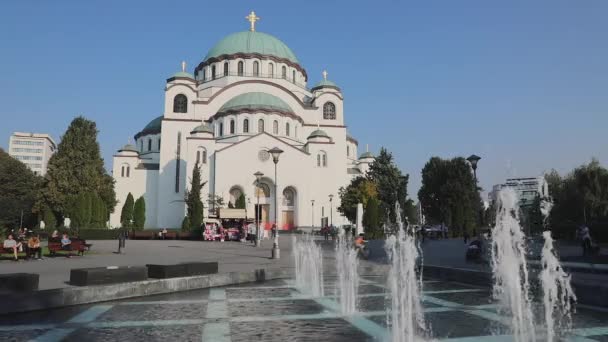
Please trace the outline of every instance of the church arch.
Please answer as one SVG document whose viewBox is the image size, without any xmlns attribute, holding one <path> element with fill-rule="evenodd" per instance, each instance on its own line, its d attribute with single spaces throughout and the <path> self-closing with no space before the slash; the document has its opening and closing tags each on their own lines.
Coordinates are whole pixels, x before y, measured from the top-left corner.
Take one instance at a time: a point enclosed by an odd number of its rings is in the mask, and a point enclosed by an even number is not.
<svg viewBox="0 0 608 342">
<path fill-rule="evenodd" d="M 235 134 L 235 121 L 236 120 L 232 119 L 230 121 L 230 134 Z"/>
<path fill-rule="evenodd" d="M 228 76 L 229 74 L 229 64 L 228 62 L 224 62 L 223 69 L 223 74 L 224 76 Z"/>
<path fill-rule="evenodd" d="M 223 122 L 220 122 L 219 125 L 219 130 L 218 134 L 219 136 L 223 136 Z"/>
<path fill-rule="evenodd" d="M 207 151 L 205 147 L 201 146 L 200 145 L 197 149 L 196 156 L 196 162 L 200 164 L 206 164 L 207 162 Z"/>
<path fill-rule="evenodd" d="M 247 118 L 243 120 L 243 133 L 249 133 L 249 118 L 248 120 Z"/>
<path fill-rule="evenodd" d="M 130 176 L 130 165 L 127 163 L 123 163 L 121 167 L 121 177 L 124 178 L 129 178 Z"/>
<path fill-rule="evenodd" d="M 242 194 L 244 194 L 244 192 L 241 186 L 235 185 L 233 186 L 232 186 L 229 192 L 230 197 L 229 201 L 232 205 L 234 208 L 236 205 L 236 203 L 241 195 Z"/>
<path fill-rule="evenodd" d="M 297 211 L 297 192 L 295 188 L 291 186 L 287 186 L 282 193 L 282 207 L 281 220 L 283 229 L 293 229 L 295 226 Z"/>
<path fill-rule="evenodd" d="M 258 133 L 263 133 L 265 131 L 264 124 L 264 119 L 259 119 L 258 122 Z"/>
<path fill-rule="evenodd" d="M 268 74 L 270 78 L 274 78 L 274 65 L 272 62 L 268 64 Z"/>
<path fill-rule="evenodd" d="M 295 69 L 293 70 L 292 71 L 292 81 L 295 85 L 296 81 L 296 73 Z"/>
<path fill-rule="evenodd" d="M 258 61 L 254 61 L 253 64 L 253 76 L 259 76 L 259 69 L 260 65 Z"/>
<path fill-rule="evenodd" d="M 334 103 L 330 102 L 326 102 L 323 106 L 323 118 L 326 120 L 335 120 L 336 118 L 336 109 Z"/>
<path fill-rule="evenodd" d="M 275 120 L 273 122 L 273 134 L 278 135 L 279 133 L 279 129 L 278 122 L 279 121 Z"/>
<path fill-rule="evenodd" d="M 290 126 L 289 122 L 287 122 L 285 128 L 285 130 L 286 136 L 290 136 Z"/>
<path fill-rule="evenodd" d="M 148 151 L 151 151 L 152 149 L 152 139 L 150 138 L 148 138 Z"/>
<path fill-rule="evenodd" d="M 317 157 L 317 167 L 323 167 L 323 168 L 327 167 L 328 162 L 327 153 L 324 151 L 322 150 L 318 152 Z"/>
<path fill-rule="evenodd" d="M 282 77 L 283 79 L 287 79 L 287 70 L 286 66 L 282 66 Z"/>
<path fill-rule="evenodd" d="M 216 64 L 212 65 L 211 70 L 211 76 L 214 81 L 216 78 L 216 65 L 214 65 Z"/>
<path fill-rule="evenodd" d="M 244 63 L 243 61 L 239 61 L 237 65 L 237 70 L 238 76 L 243 76 L 244 74 Z"/>
<path fill-rule="evenodd" d="M 178 94 L 174 97 L 173 106 L 173 112 L 176 113 L 187 113 L 187 97 L 183 94 Z"/>
</svg>

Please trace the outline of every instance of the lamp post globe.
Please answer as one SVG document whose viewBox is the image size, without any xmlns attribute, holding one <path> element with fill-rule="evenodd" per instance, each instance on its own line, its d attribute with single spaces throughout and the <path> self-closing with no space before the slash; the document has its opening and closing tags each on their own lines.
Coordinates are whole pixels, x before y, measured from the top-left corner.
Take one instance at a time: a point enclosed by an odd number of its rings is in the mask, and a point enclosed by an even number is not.
<svg viewBox="0 0 608 342">
<path fill-rule="evenodd" d="M 260 228 L 259 224 L 260 216 L 259 195 L 260 182 L 264 174 L 262 172 L 258 171 L 253 175 L 256 177 L 256 189 L 257 205 L 255 210 L 256 226 L 256 233 L 255 246 L 258 247 L 260 246 Z"/>
<path fill-rule="evenodd" d="M 482 158 L 478 156 L 473 154 L 466 159 L 469 163 L 470 163 L 473 170 L 474 171 L 475 183 L 477 183 L 476 171 L 478 162 L 478 161 Z M 476 186 L 478 185 L 474 185 Z"/>
<path fill-rule="evenodd" d="M 278 195 L 277 176 L 277 165 L 279 161 L 279 157 L 284 152 L 276 146 L 268 151 L 272 156 L 275 167 L 275 174 L 274 185 L 275 189 L 274 194 L 274 240 L 271 256 L 272 259 L 280 259 L 279 239 L 278 241 L 279 235 L 279 228 L 277 224 L 278 222 L 278 212 L 277 199 Z"/>
</svg>

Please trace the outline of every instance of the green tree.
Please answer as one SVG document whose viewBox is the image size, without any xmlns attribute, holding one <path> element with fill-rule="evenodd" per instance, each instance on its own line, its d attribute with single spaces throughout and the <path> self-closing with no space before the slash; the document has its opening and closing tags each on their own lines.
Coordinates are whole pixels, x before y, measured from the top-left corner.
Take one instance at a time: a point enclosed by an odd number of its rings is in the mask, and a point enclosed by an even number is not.
<svg viewBox="0 0 608 342">
<path fill-rule="evenodd" d="M 465 159 L 461 157 L 445 160 L 434 156 L 426 164 L 422 171 L 422 185 L 419 191 L 418 196 L 421 203 L 423 212 L 429 222 L 434 223 L 444 223 L 451 228 L 453 234 L 463 234 L 466 230 L 470 233 L 480 225 L 483 217 L 481 200 L 475 180 L 469 164 Z"/>
<path fill-rule="evenodd" d="M 246 201 L 245 196 L 242 192 L 237 200 L 236 199 L 235 208 L 240 209 L 245 209 L 246 207 Z"/>
<path fill-rule="evenodd" d="M 377 198 L 378 194 L 375 183 L 372 181 L 364 177 L 358 177 L 351 180 L 351 183 L 346 188 L 342 187 L 339 189 L 340 205 L 336 210 L 339 212 L 351 222 L 356 222 L 356 209 L 358 204 L 362 203 L 365 209 L 370 198 Z"/>
<path fill-rule="evenodd" d="M 192 230 L 196 233 L 200 230 L 203 221 L 204 207 L 201 197 L 201 192 L 206 183 L 201 181 L 201 169 L 197 160 L 192 172 L 191 185 L 189 191 L 186 192 L 186 201 L 188 217 Z"/>
<path fill-rule="evenodd" d="M 191 231 L 191 224 L 189 219 L 188 216 L 185 216 L 182 222 L 181 231 L 183 232 L 187 232 Z"/>
<path fill-rule="evenodd" d="M 106 208 L 106 213 L 112 212 L 116 203 L 114 188 L 114 182 L 111 176 L 106 172 L 97 140 L 98 133 L 95 122 L 88 120 L 83 117 L 78 117 L 73 120 L 63 136 L 55 154 L 50 159 L 42 190 L 35 209 L 39 213 L 46 205 L 61 217 L 67 216 L 69 211 L 73 211 L 74 200 L 82 193 L 97 194 L 102 198 Z"/>
<path fill-rule="evenodd" d="M 104 227 L 104 222 L 102 209 L 104 205 L 103 200 L 96 194 L 91 195 L 91 214 L 90 223 L 87 228 L 100 228 Z"/>
<path fill-rule="evenodd" d="M 133 219 L 134 203 L 134 199 L 131 193 L 129 192 L 122 208 L 120 220 L 123 228 L 131 228 Z"/>
<path fill-rule="evenodd" d="M 32 211 L 36 199 L 36 195 L 39 190 L 41 183 L 41 178 L 37 176 L 23 163 L 13 158 L 9 155 L 4 150 L 0 149 L 0 226 L 8 226 L 16 229 L 21 221 L 21 215 L 23 212 L 23 226 L 28 227 L 33 227 L 37 222 L 37 215 L 34 215 Z"/>
<path fill-rule="evenodd" d="M 408 199 L 407 199 L 404 206 L 403 211 L 408 223 L 414 225 L 419 224 L 418 219 L 418 215 L 416 206 L 413 201 L 414 200 Z"/>
<path fill-rule="evenodd" d="M 134 208 L 133 218 L 134 222 L 134 228 L 137 230 L 141 230 L 144 228 L 145 222 L 146 213 L 145 200 L 143 196 L 141 196 L 135 201 Z"/>
<path fill-rule="evenodd" d="M 380 228 L 380 224 L 379 205 L 377 198 L 372 197 L 367 201 L 367 205 L 365 208 L 363 218 L 363 225 L 365 229 L 366 235 L 373 239 L 381 237 L 384 234 Z"/>
<path fill-rule="evenodd" d="M 69 215 L 70 221 L 70 228 L 81 229 L 90 228 L 92 208 L 92 196 L 87 193 L 81 193 L 72 199 L 71 204 L 69 205 L 67 214 Z"/>
<path fill-rule="evenodd" d="M 56 228 L 57 223 L 55 215 L 50 208 L 46 207 L 43 211 L 43 220 L 45 224 L 45 229 L 52 229 Z"/>
<path fill-rule="evenodd" d="M 399 203 L 402 209 L 405 207 L 407 198 L 407 187 L 409 175 L 403 175 L 394 162 L 392 154 L 382 147 L 380 153 L 370 165 L 367 175 L 368 178 L 376 184 L 380 210 L 389 215 L 382 215 L 381 217 L 387 216 L 391 222 L 396 222 L 395 203 Z M 403 215 L 403 211 L 399 214 Z"/>
</svg>

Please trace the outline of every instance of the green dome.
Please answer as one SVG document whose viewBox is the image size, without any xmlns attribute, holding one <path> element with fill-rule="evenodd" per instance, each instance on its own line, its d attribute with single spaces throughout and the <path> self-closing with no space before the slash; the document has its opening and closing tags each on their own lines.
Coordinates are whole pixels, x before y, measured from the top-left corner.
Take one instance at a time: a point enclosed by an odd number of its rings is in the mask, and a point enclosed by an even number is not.
<svg viewBox="0 0 608 342">
<path fill-rule="evenodd" d="M 323 79 L 314 86 L 313 89 L 315 88 L 328 87 L 333 87 L 338 88 L 337 84 L 329 80 Z"/>
<path fill-rule="evenodd" d="M 370 152 L 366 152 L 362 154 L 361 155 L 359 158 L 360 159 L 370 158 L 374 158 L 373 154 Z"/>
<path fill-rule="evenodd" d="M 185 72 L 181 71 L 176 73 L 171 77 L 184 77 L 194 79 L 194 76 L 192 74 Z"/>
<path fill-rule="evenodd" d="M 157 134 L 161 132 L 161 127 L 163 116 L 159 116 L 151 121 L 145 126 L 143 130 L 135 135 L 135 139 L 137 139 L 141 136 L 147 135 L 150 134 Z"/>
<path fill-rule="evenodd" d="M 293 111 L 289 106 L 289 105 L 279 98 L 270 94 L 259 92 L 251 92 L 239 95 L 231 99 L 220 108 L 218 112 L 221 112 L 235 110 L 258 110 L 262 109 L 264 110 L 279 111 L 293 113 Z"/>
<path fill-rule="evenodd" d="M 194 128 L 191 133 L 209 133 L 214 134 L 214 132 L 213 130 L 208 124 L 204 123 Z"/>
<path fill-rule="evenodd" d="M 308 139 L 315 138 L 315 137 L 319 137 L 330 138 L 326 132 L 322 130 L 318 129 L 314 131 L 308 136 Z"/>
<path fill-rule="evenodd" d="M 295 63 L 299 63 L 295 55 L 290 48 L 281 41 L 273 36 L 265 33 L 254 31 L 244 31 L 231 34 L 219 41 L 214 47 L 210 49 L 203 61 L 223 55 L 229 55 L 239 53 L 254 53 L 264 55 L 271 55 L 279 58 L 283 58 Z"/>
<path fill-rule="evenodd" d="M 130 144 L 125 144 L 120 150 L 119 148 L 119 152 L 127 151 L 134 152 L 138 152 L 137 148 L 134 145 Z"/>
</svg>

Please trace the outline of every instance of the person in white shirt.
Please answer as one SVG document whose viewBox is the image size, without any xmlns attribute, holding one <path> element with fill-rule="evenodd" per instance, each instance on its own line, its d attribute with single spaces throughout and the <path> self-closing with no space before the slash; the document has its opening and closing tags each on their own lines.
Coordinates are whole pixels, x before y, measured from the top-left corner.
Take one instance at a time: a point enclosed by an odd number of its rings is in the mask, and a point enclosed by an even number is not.
<svg viewBox="0 0 608 342">
<path fill-rule="evenodd" d="M 15 241 L 12 234 L 9 234 L 7 238 L 4 242 L 3 247 L 6 250 L 12 250 L 12 251 L 14 255 L 14 260 L 18 262 L 18 252 L 22 245 L 19 242 Z"/>
</svg>

